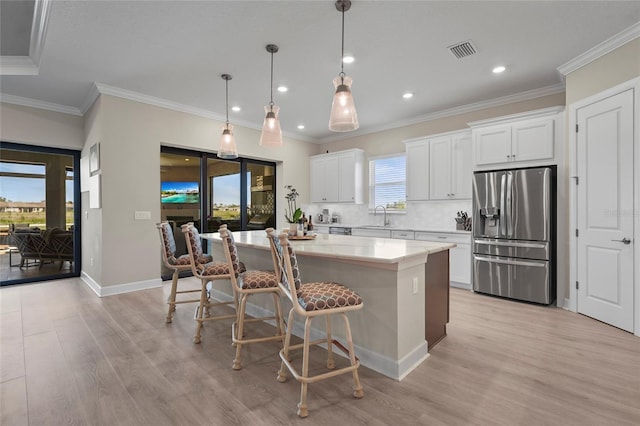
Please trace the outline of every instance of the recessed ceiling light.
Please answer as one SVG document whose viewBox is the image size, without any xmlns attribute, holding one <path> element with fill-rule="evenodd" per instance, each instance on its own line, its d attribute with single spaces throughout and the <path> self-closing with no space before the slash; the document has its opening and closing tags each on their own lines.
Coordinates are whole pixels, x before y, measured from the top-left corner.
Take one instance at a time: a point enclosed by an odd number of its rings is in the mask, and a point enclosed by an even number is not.
<svg viewBox="0 0 640 426">
<path fill-rule="evenodd" d="M 500 73 L 504 72 L 506 69 L 506 67 L 504 66 L 497 66 L 493 69 L 493 73 L 499 74 Z"/>
<path fill-rule="evenodd" d="M 301 130 L 305 128 L 306 127 L 302 124 L 301 124 L 296 127 L 300 130 Z"/>
<path fill-rule="evenodd" d="M 235 112 L 237 112 L 241 111 L 241 107 L 237 106 L 233 106 L 231 109 Z"/>
<path fill-rule="evenodd" d="M 185 162 L 186 160 L 187 162 L 191 160 L 189 158 L 185 158 Z"/>
<path fill-rule="evenodd" d="M 285 86 L 278 86 L 277 90 L 279 91 L 277 92 L 281 92 L 283 93 L 288 91 L 288 88 Z"/>
<path fill-rule="evenodd" d="M 402 95 L 404 99 L 409 99 L 413 97 L 413 93 L 409 92 L 407 92 Z"/>
<path fill-rule="evenodd" d="M 343 59 L 343 63 L 349 64 L 354 62 L 354 57 L 352 56 L 344 56 Z"/>
</svg>

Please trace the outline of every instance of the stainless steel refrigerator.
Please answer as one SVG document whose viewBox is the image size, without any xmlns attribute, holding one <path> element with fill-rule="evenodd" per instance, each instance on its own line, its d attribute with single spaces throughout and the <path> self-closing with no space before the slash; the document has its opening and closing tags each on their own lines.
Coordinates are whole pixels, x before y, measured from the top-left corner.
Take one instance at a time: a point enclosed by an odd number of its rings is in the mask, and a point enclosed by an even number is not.
<svg viewBox="0 0 640 426">
<path fill-rule="evenodd" d="M 544 304 L 550 304 L 555 300 L 556 286 L 555 268 L 556 196 L 555 167 L 520 169 L 473 173 L 473 289 L 477 292 Z"/>
</svg>

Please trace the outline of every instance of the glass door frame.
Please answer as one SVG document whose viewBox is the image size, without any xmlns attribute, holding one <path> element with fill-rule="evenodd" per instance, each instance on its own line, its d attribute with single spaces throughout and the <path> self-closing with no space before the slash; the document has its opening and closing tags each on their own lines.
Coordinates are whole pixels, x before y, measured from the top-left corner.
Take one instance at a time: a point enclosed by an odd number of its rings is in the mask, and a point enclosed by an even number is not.
<svg viewBox="0 0 640 426">
<path fill-rule="evenodd" d="M 0 282 L 1 286 L 53 280 L 74 277 L 79 277 L 81 272 L 81 215 L 82 207 L 81 203 L 80 168 L 80 163 L 81 151 L 77 150 L 30 145 L 10 142 L 0 141 L 0 148 L 3 150 L 11 150 L 43 154 L 64 155 L 71 156 L 73 160 L 73 201 L 74 207 L 73 218 L 74 222 L 73 227 L 73 251 L 74 255 L 73 268 L 68 272 L 55 273 L 48 275 L 29 277 L 4 281 Z"/>
<path fill-rule="evenodd" d="M 211 190 L 208 179 L 207 167 L 207 163 L 209 159 L 221 160 L 231 162 L 237 162 L 240 166 L 240 221 L 242 230 L 247 230 L 248 219 L 247 210 L 247 164 L 253 164 L 271 166 L 276 170 L 277 163 L 269 161 L 239 157 L 236 159 L 219 159 L 215 153 L 165 146 L 161 146 L 160 153 L 191 156 L 200 158 L 200 191 L 203 196 L 200 197 L 200 223 L 204 225 L 207 221 L 208 209 L 211 202 L 210 197 Z M 277 211 L 277 196 L 274 202 L 274 212 Z M 277 188 L 275 173 L 273 187 Z M 201 232 L 207 232 L 204 230 L 198 230 Z"/>
</svg>

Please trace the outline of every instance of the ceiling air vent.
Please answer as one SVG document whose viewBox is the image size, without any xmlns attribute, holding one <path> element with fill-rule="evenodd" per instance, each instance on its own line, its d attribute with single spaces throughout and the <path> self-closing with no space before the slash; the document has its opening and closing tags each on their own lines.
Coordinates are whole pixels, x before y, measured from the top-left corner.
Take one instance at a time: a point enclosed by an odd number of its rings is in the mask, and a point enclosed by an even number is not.
<svg viewBox="0 0 640 426">
<path fill-rule="evenodd" d="M 450 51 L 456 58 L 460 59 L 477 53 L 477 51 L 471 40 L 466 41 L 447 47 Z"/>
</svg>

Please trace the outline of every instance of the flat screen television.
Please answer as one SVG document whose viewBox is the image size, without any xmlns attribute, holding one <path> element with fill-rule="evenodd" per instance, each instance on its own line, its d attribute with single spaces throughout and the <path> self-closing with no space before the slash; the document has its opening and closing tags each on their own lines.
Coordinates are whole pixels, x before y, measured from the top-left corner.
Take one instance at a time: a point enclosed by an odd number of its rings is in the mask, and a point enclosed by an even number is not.
<svg viewBox="0 0 640 426">
<path fill-rule="evenodd" d="M 198 182 L 185 182 L 167 181 L 161 183 L 161 204 L 195 204 L 199 203 L 199 186 Z"/>
</svg>

